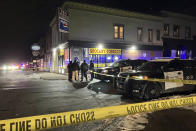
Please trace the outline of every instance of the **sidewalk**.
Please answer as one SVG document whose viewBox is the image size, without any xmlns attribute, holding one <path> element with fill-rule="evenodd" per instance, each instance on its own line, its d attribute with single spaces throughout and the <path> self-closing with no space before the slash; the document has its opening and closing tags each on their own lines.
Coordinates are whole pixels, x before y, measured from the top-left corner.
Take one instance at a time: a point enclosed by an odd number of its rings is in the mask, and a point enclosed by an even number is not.
<svg viewBox="0 0 196 131">
<path fill-rule="evenodd" d="M 63 75 L 64 74 L 60 74 L 48 72 L 39 72 L 38 74 L 40 77 L 40 79 L 47 80 L 67 80 L 68 78 L 67 79 L 67 74 Z"/>
</svg>

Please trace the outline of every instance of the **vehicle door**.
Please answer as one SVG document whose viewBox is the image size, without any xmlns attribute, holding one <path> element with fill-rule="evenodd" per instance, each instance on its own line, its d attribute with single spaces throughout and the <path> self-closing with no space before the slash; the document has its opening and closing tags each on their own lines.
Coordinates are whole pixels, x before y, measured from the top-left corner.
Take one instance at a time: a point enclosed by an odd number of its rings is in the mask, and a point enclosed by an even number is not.
<svg viewBox="0 0 196 131">
<path fill-rule="evenodd" d="M 183 76 L 184 78 L 183 72 L 184 74 L 183 67 L 184 66 L 183 63 L 179 60 L 175 60 L 171 61 L 168 65 L 164 67 L 164 78 L 170 80 L 180 80 L 178 79 L 182 80 L 184 79 Z M 185 85 L 181 82 L 176 83 L 174 82 L 165 82 L 165 90 L 166 90 L 178 87 L 182 87 Z"/>
<path fill-rule="evenodd" d="M 132 70 L 131 61 L 127 60 L 125 61 L 120 63 L 120 72 L 124 72 Z"/>
</svg>

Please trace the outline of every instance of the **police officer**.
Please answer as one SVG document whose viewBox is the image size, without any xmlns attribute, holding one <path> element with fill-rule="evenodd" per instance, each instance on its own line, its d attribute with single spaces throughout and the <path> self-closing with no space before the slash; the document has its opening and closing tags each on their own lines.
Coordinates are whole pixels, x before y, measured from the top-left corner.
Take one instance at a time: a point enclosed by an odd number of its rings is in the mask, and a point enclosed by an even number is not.
<svg viewBox="0 0 196 131">
<path fill-rule="evenodd" d="M 81 81 L 83 81 L 83 77 L 85 77 L 87 82 L 88 79 L 87 78 L 88 65 L 84 59 L 84 61 L 81 65 L 81 69 L 80 67 L 81 71 Z"/>
<path fill-rule="evenodd" d="M 73 64 L 71 60 L 67 67 L 68 69 L 68 80 L 71 81 L 72 81 L 72 67 L 73 69 L 72 65 L 73 67 L 72 63 Z"/>
<path fill-rule="evenodd" d="M 92 60 L 90 62 L 90 67 L 89 68 L 91 71 L 91 82 L 93 80 L 94 76 L 93 72 L 94 70 L 94 64 Z"/>
<path fill-rule="evenodd" d="M 74 63 L 72 65 L 72 81 L 76 80 L 76 81 L 80 80 L 78 78 L 78 76 L 79 65 L 76 60 L 74 60 Z"/>
</svg>

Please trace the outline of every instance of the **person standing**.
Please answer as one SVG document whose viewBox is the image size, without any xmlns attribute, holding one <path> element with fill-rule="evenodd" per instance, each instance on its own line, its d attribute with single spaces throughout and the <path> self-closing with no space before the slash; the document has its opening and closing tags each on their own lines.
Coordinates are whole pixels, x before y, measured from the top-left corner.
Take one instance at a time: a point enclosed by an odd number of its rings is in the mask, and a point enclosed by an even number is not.
<svg viewBox="0 0 196 131">
<path fill-rule="evenodd" d="M 92 81 L 94 77 L 94 72 L 93 74 L 94 68 L 94 64 L 92 60 L 90 62 L 90 67 L 89 68 L 91 72 L 91 81 Z"/>
<path fill-rule="evenodd" d="M 78 71 L 77 69 L 78 75 L 78 79 L 79 77 L 79 73 L 80 69 L 79 62 L 77 59 L 77 67 Z"/>
<path fill-rule="evenodd" d="M 76 80 L 77 82 L 78 80 L 78 74 L 79 66 L 76 60 L 74 60 L 74 63 L 72 65 L 72 81 Z"/>
<path fill-rule="evenodd" d="M 68 69 L 68 80 L 71 81 L 72 81 L 72 64 L 73 64 L 71 60 L 67 67 Z"/>
<path fill-rule="evenodd" d="M 84 61 L 81 65 L 81 69 L 80 67 L 81 71 L 81 81 L 83 81 L 83 77 L 87 78 L 86 79 L 86 81 L 88 81 L 87 77 L 88 65 L 84 59 Z"/>
</svg>

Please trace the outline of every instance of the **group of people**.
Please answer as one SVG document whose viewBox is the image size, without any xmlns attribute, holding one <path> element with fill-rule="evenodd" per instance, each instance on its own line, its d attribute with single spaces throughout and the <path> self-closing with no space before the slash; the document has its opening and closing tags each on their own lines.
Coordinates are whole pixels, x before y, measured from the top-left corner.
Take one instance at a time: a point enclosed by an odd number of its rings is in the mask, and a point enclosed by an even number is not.
<svg viewBox="0 0 196 131">
<path fill-rule="evenodd" d="M 94 64 L 92 60 L 91 59 L 90 64 L 89 66 L 84 59 L 83 63 L 79 66 L 79 62 L 76 60 L 74 60 L 73 64 L 71 60 L 67 67 L 68 69 L 68 80 L 71 81 L 79 81 L 79 71 L 81 71 L 81 81 L 83 81 L 84 76 L 87 82 L 88 81 L 87 74 L 88 70 L 91 70 L 91 80 L 93 80 L 94 74 L 93 76 Z"/>
</svg>

